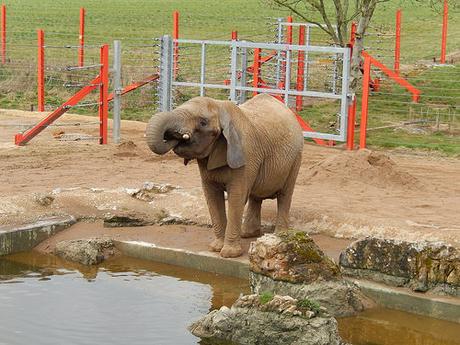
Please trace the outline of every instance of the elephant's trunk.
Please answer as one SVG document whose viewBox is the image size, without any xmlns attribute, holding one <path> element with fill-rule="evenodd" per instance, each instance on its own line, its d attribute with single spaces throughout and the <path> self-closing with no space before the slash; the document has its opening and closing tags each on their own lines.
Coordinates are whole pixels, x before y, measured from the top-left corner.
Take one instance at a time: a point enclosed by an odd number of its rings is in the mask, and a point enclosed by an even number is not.
<svg viewBox="0 0 460 345">
<path fill-rule="evenodd" d="M 173 149 L 178 144 L 180 140 L 188 140 L 187 138 L 183 138 L 180 133 L 182 132 L 183 124 L 183 118 L 172 112 L 163 112 L 153 115 L 147 126 L 146 131 L 147 144 L 152 151 L 158 154 L 162 155 Z"/>
</svg>

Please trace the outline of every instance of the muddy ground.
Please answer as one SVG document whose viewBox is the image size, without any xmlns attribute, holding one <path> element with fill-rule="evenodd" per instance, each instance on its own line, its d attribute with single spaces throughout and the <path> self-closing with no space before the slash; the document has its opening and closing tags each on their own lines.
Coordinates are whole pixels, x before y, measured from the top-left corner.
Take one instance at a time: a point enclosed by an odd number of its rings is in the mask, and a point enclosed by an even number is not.
<svg viewBox="0 0 460 345">
<path fill-rule="evenodd" d="M 63 141 L 58 139 L 73 138 L 73 134 L 97 135 L 96 118 L 67 114 L 56 123 L 61 126 L 49 128 L 23 148 L 13 145 L 13 135 L 24 125 L 36 123 L 44 114 L 7 110 L 0 110 L 0 225 L 21 224 L 52 215 L 70 214 L 85 221 L 99 220 L 112 214 L 129 213 L 155 223 L 193 223 L 201 227 L 210 224 L 207 209 L 201 189 L 198 168 L 194 162 L 185 167 L 181 159 L 172 154 L 159 157 L 149 152 L 143 136 L 145 124 L 131 121 L 122 122 L 122 144 L 98 145 L 95 140 Z M 437 155 L 398 151 L 363 151 L 350 153 L 338 148 L 324 148 L 310 143 L 304 147 L 303 160 L 294 195 L 291 213 L 291 225 L 298 229 L 343 238 L 358 238 L 368 235 L 411 240 L 442 240 L 460 247 L 460 160 Z M 263 223 L 269 228 L 276 216 L 276 202 L 270 200 L 263 203 Z M 152 191 L 143 194 L 135 193 L 146 182 L 157 184 Z M 161 184 L 170 184 L 168 188 L 161 188 Z M 79 126 L 67 126 L 70 122 Z"/>
</svg>

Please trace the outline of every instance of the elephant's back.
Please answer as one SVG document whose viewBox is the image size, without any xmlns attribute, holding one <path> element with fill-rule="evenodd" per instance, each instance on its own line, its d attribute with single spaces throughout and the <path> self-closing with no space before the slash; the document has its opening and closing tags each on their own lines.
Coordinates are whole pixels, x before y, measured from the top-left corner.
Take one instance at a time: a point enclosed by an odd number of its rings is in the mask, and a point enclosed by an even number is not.
<svg viewBox="0 0 460 345">
<path fill-rule="evenodd" d="M 303 142 L 303 133 L 294 113 L 283 103 L 271 96 L 266 94 L 260 94 L 240 106 L 240 108 L 257 129 L 262 136 L 268 136 L 273 140 L 283 140 L 281 141 L 287 140 L 298 143 Z M 263 140 L 266 138 L 260 138 Z"/>
</svg>

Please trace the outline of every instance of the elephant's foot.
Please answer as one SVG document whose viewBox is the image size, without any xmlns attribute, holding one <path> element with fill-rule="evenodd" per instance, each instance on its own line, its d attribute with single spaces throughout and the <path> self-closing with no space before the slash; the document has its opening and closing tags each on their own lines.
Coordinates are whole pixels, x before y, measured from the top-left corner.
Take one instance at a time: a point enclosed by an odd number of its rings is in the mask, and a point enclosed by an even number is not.
<svg viewBox="0 0 460 345">
<path fill-rule="evenodd" d="M 240 243 L 236 243 L 232 244 L 225 244 L 220 252 L 220 255 L 225 258 L 232 258 L 241 256 L 243 254 L 243 250 Z"/>
<path fill-rule="evenodd" d="M 209 245 L 209 249 L 214 252 L 220 252 L 224 246 L 224 239 L 220 238 L 215 238 Z"/>
<path fill-rule="evenodd" d="M 250 228 L 243 227 L 241 231 L 241 238 L 248 238 L 257 237 L 261 235 L 261 231 L 260 228 L 252 229 L 248 229 Z"/>
</svg>

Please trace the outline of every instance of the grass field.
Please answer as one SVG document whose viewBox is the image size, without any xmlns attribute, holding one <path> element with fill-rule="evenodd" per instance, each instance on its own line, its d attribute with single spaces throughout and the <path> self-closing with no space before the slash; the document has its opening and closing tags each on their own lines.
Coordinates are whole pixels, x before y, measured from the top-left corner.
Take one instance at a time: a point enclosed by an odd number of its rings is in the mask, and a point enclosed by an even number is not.
<svg viewBox="0 0 460 345">
<path fill-rule="evenodd" d="M 45 30 L 46 44 L 51 46 L 78 45 L 78 15 L 80 7 L 86 7 L 86 44 L 91 45 L 110 43 L 115 39 L 122 39 L 127 50 L 124 54 L 124 82 L 126 83 L 154 70 L 156 55 L 150 48 L 132 48 L 150 42 L 152 38 L 172 32 L 172 11 L 180 10 L 180 36 L 184 38 L 217 39 L 229 39 L 231 30 L 238 30 L 240 38 L 258 41 L 272 41 L 274 37 L 274 18 L 290 14 L 268 6 L 265 0 L 235 0 L 217 1 L 195 0 L 182 1 L 176 0 L 106 0 L 102 1 L 86 0 L 76 2 L 68 0 L 5 0 L 8 12 L 8 35 L 7 39 L 9 64 L 0 69 L 0 106 L 28 109 L 35 104 L 36 29 L 41 28 Z M 422 60 L 432 60 L 440 55 L 441 16 L 426 6 L 407 1 L 394 0 L 381 5 L 374 17 L 371 33 L 367 42 L 370 52 L 391 66 L 393 58 L 395 10 L 402 7 L 403 15 L 401 62 L 403 66 L 410 66 Z M 381 146 L 400 146 L 433 149 L 456 154 L 460 153 L 458 134 L 450 128 L 446 131 L 436 129 L 413 133 L 390 128 L 369 132 L 369 143 Z M 423 84 L 423 104 L 447 105 L 449 111 L 447 117 L 454 113 L 453 127 L 459 114 L 459 68 L 447 72 L 439 70 L 424 71 L 411 76 L 414 83 Z M 412 118 L 415 106 L 408 104 L 402 90 L 394 87 L 373 96 L 375 101 L 371 105 L 370 128 L 393 124 Z M 56 105 L 70 95 L 72 90 L 63 90 L 61 78 L 52 66 L 65 64 L 70 65 L 75 64 L 77 58 L 76 49 L 47 49 L 47 103 Z M 154 110 L 155 88 L 147 89 L 133 93 L 125 99 L 123 114 L 124 118 L 146 120 Z M 330 105 L 320 104 L 306 109 L 303 114 L 314 124 L 324 127 L 334 119 L 326 115 L 334 112 Z M 457 9 L 451 13 L 448 38 L 448 52 L 460 51 L 460 14 Z M 88 48 L 86 62 L 97 61 L 98 52 L 96 48 Z M 69 76 L 72 81 L 79 81 L 78 77 Z M 77 112 L 88 112 L 86 108 Z"/>
</svg>

